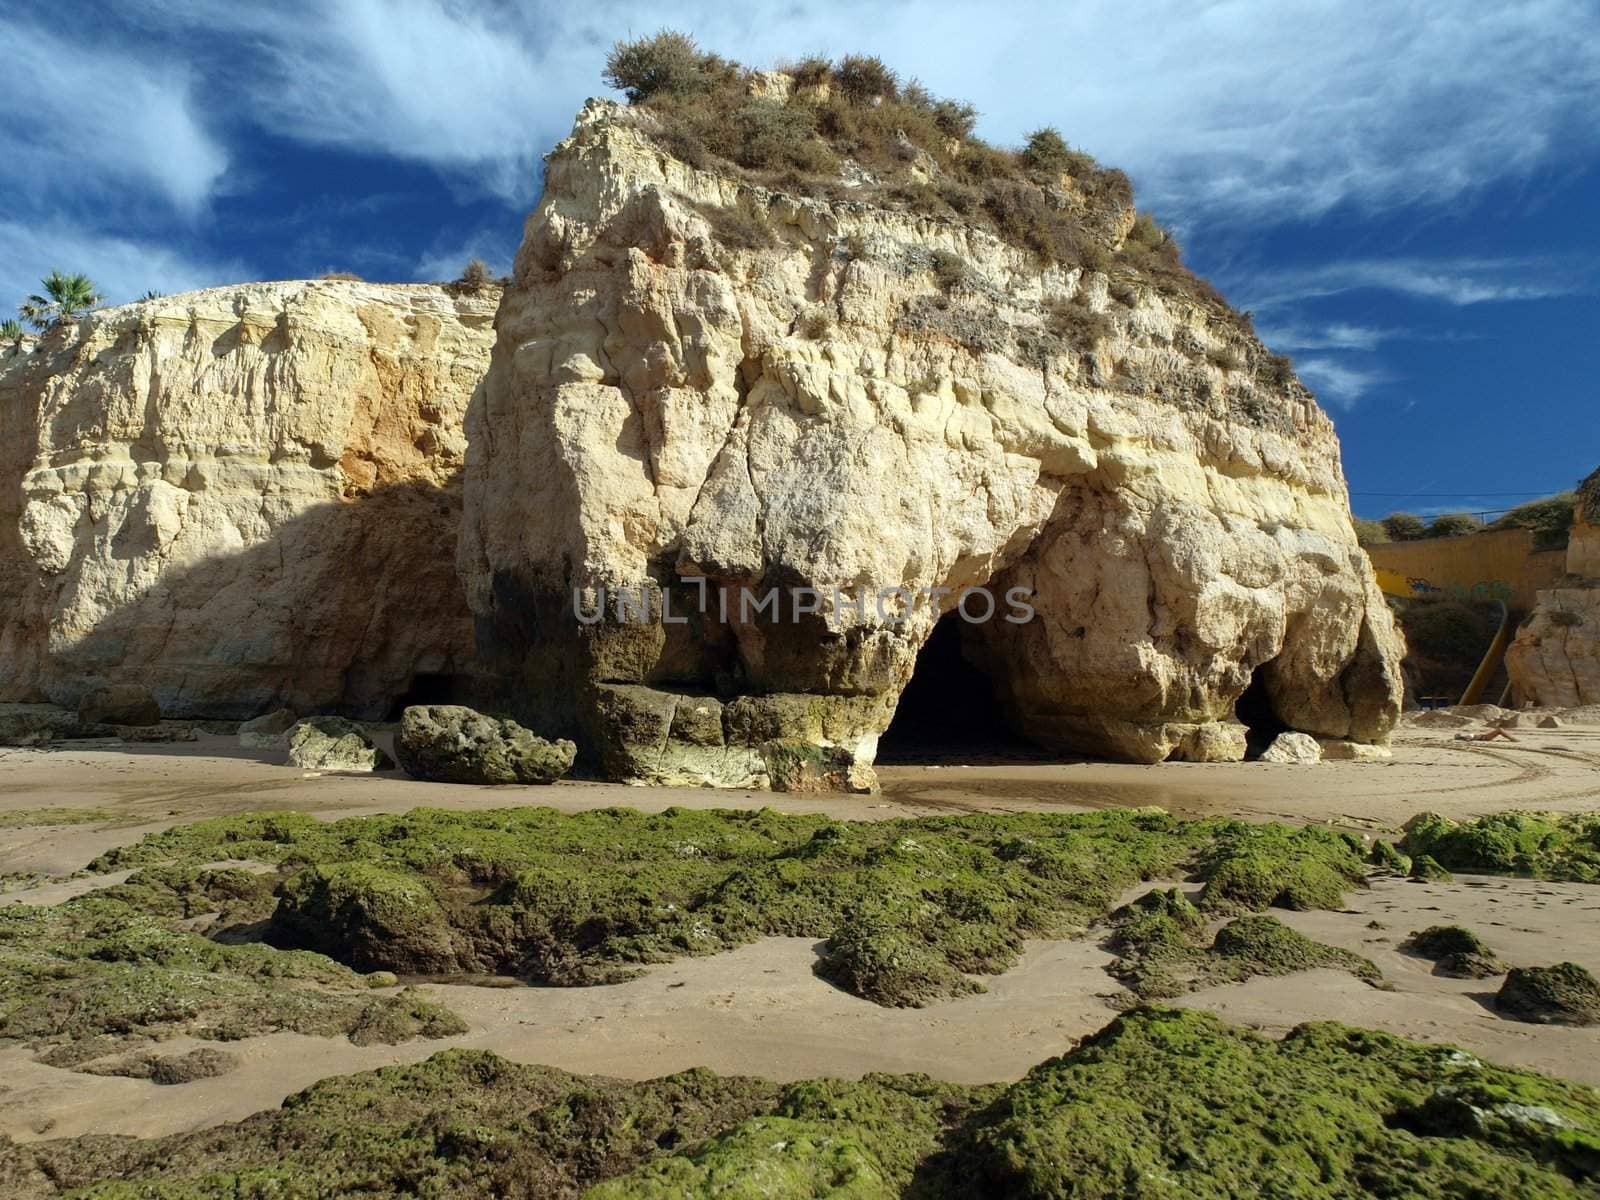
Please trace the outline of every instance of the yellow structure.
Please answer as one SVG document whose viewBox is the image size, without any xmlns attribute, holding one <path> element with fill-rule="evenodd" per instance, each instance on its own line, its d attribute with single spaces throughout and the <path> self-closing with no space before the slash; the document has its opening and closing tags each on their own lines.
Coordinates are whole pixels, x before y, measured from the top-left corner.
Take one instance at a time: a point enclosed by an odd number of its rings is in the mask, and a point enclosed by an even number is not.
<svg viewBox="0 0 1600 1200">
<path fill-rule="evenodd" d="M 1380 588 L 1389 595 L 1410 598 L 1441 594 L 1468 600 L 1500 600 L 1514 611 L 1532 609 L 1538 591 L 1552 586 L 1566 572 L 1565 550 L 1535 550 L 1532 533 L 1525 529 L 1503 529 L 1466 535 L 1377 544 L 1367 548 Z"/>
</svg>

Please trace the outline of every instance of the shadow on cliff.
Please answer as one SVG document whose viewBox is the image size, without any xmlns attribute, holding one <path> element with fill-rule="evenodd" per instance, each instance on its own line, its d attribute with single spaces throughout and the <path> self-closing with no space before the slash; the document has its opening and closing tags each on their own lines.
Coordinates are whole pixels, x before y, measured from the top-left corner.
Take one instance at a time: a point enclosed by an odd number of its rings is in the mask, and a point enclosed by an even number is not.
<svg viewBox="0 0 1600 1200">
<path fill-rule="evenodd" d="M 385 486 L 346 501 L 317 503 L 284 522 L 263 542 L 165 570 L 134 600 L 101 617 L 85 635 L 38 658 L 37 687 L 56 703 L 75 705 L 81 692 L 103 680 L 139 683 L 152 690 L 167 716 L 245 719 L 282 706 L 300 713 L 331 712 L 368 719 L 392 718 L 404 702 L 475 699 L 471 618 L 454 565 L 462 502 L 459 471 L 442 486 L 412 481 Z M 95 531 L 115 561 L 159 552 L 159 531 L 138 500 L 114 510 L 115 529 Z M 81 542 L 68 569 L 34 590 L 32 624 L 41 642 L 46 618 L 96 586 L 83 575 L 90 558 Z"/>
</svg>

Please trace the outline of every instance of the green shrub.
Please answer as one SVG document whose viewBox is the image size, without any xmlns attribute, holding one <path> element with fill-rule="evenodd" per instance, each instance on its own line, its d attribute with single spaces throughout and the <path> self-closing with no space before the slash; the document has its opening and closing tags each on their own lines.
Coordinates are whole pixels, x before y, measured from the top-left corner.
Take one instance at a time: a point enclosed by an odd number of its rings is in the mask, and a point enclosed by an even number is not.
<svg viewBox="0 0 1600 1200">
<path fill-rule="evenodd" d="M 1476 517 L 1466 513 L 1454 513 L 1435 517 L 1427 526 L 1425 536 L 1429 538 L 1466 535 L 1481 531 L 1483 527 L 1482 522 Z"/>
<path fill-rule="evenodd" d="M 1065 173 L 1076 174 L 1093 165 L 1093 160 L 1086 155 L 1070 148 L 1056 127 L 1044 126 L 1030 133 L 1019 158 L 1028 169 L 1046 175 L 1055 176 Z"/>
<path fill-rule="evenodd" d="M 941 249 L 933 252 L 931 271 L 941 290 L 947 293 L 956 290 L 968 281 L 969 273 L 965 261 L 958 255 Z"/>
<path fill-rule="evenodd" d="M 1493 522 L 1490 529 L 1524 528 L 1533 532 L 1535 549 L 1557 549 L 1566 546 L 1575 515 L 1576 497 L 1573 492 L 1565 492 L 1554 496 L 1530 502 L 1512 509 Z"/>
<path fill-rule="evenodd" d="M 897 74 L 876 56 L 848 55 L 841 60 L 834 71 L 834 80 L 841 94 L 852 103 L 864 105 L 879 99 L 893 102 L 899 95 Z"/>
<path fill-rule="evenodd" d="M 1416 540 L 1424 536 L 1426 529 L 1425 522 L 1417 515 L 1404 512 L 1396 512 L 1382 518 L 1380 522 L 1392 541 L 1403 541 Z"/>
<path fill-rule="evenodd" d="M 714 59 L 702 52 L 692 37 L 679 31 L 664 29 L 652 36 L 615 43 L 608 54 L 602 77 L 607 85 L 623 92 L 631 104 L 640 104 L 657 95 L 683 96 L 710 90 L 715 84 Z"/>
</svg>

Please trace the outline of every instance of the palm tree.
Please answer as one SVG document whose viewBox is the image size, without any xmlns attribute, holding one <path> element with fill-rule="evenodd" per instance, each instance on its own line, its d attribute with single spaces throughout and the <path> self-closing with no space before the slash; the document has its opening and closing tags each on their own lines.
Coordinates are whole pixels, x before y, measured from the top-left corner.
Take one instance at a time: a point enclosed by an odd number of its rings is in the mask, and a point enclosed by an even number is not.
<svg viewBox="0 0 1600 1200">
<path fill-rule="evenodd" d="M 8 319 L 0 323 L 0 342 L 9 343 L 11 350 L 20 351 L 24 332 L 22 324 L 17 319 Z"/>
<path fill-rule="evenodd" d="M 96 292 L 94 282 L 82 274 L 65 275 L 58 270 L 54 270 L 41 281 L 45 294 L 31 294 L 19 309 L 23 318 L 39 330 L 43 331 L 64 320 L 75 319 L 102 301 L 103 297 Z"/>
</svg>

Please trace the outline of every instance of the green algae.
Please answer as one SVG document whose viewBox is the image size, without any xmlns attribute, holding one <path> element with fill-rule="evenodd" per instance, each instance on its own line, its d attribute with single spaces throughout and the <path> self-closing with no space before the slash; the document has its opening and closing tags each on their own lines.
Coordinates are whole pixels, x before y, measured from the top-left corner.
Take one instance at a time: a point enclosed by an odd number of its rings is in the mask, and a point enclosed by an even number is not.
<svg viewBox="0 0 1600 1200">
<path fill-rule="evenodd" d="M 1312 940 L 1265 914 L 1249 914 L 1230 921 L 1208 939 L 1205 916 L 1175 889 L 1150 893 L 1112 915 L 1113 932 L 1106 944 L 1120 955 L 1110 968 L 1112 973 L 1137 996 L 1145 1000 L 1169 999 L 1203 987 L 1321 968 L 1345 970 L 1376 987 L 1384 983 L 1377 965 L 1360 955 Z"/>
<path fill-rule="evenodd" d="M 1452 874 L 1429 854 L 1419 854 L 1413 858 L 1409 877 L 1412 881 L 1450 883 L 1454 881 Z"/>
<path fill-rule="evenodd" d="M 1421 813 L 1406 822 L 1400 848 L 1413 856 L 1425 855 L 1447 870 L 1523 876 L 1555 881 L 1600 882 L 1600 814 L 1558 814 L 1503 811 L 1460 823 L 1435 813 Z"/>
<path fill-rule="evenodd" d="M 1393 842 L 1380 838 L 1375 841 L 1368 859 L 1371 864 L 1401 875 L 1409 874 L 1411 867 L 1411 858 L 1399 850 Z"/>
<path fill-rule="evenodd" d="M 0 810 L 0 829 L 11 829 L 50 826 L 62 826 L 110 821 L 117 818 L 117 813 L 102 809 L 60 807 L 46 807 L 42 808 Z"/>
<path fill-rule="evenodd" d="M 966 1087 L 909 1075 L 773 1084 L 694 1071 L 640 1083 L 596 1079 L 507 1062 L 488 1052 L 448 1050 L 420 1063 L 326 1080 L 243 1122 L 156 1139 L 86 1137 L 0 1146 L 0 1192 L 24 1200 L 69 1194 L 106 1200 L 153 1198 L 366 1196 L 717 1197 L 949 1198 L 966 1196 L 1199 1198 L 1524 1197 L 1535 1200 L 1596 1195 L 1600 1180 L 1600 1093 L 1530 1072 L 1502 1069 L 1455 1050 L 1328 1023 L 1301 1026 L 1280 1042 L 1245 1032 L 1204 1013 L 1143 1009 L 1127 1013 L 1062 1057 L 1043 1062 L 1014 1084 Z"/>
<path fill-rule="evenodd" d="M 247 814 L 175 828 L 100 856 L 91 871 L 163 864 L 170 871 L 233 857 L 275 867 L 278 897 L 264 936 L 274 945 L 319 951 L 360 969 L 422 974 L 506 974 L 543 984 L 588 985 L 624 980 L 643 966 L 688 954 L 712 954 L 765 935 L 802 936 L 826 941 L 817 971 L 853 993 L 885 1005 L 915 1006 L 982 988 L 972 976 L 1003 972 L 1016 963 L 1026 939 L 1079 934 L 1107 914 L 1119 894 L 1143 881 L 1198 870 L 1205 884 L 1199 908 L 1218 916 L 1264 909 L 1342 907 L 1345 889 L 1363 884 L 1365 847 L 1360 840 L 1328 830 L 1216 820 L 1184 822 L 1158 810 L 992 814 L 855 822 L 771 812 L 671 809 L 655 815 L 617 808 L 564 815 L 543 807 L 459 813 L 425 809 L 323 823 L 292 812 Z"/>
<path fill-rule="evenodd" d="M 281 1030 L 326 1036 L 346 1035 L 358 1043 L 444 1036 L 465 1031 L 460 1019 L 414 992 L 375 997 L 361 976 L 329 958 L 305 951 L 283 951 L 254 943 L 230 944 L 213 941 L 107 894 L 94 894 L 49 907 L 15 905 L 0 909 L 0 1038 L 24 1042 L 55 1066 L 75 1066 L 113 1051 L 184 1034 L 221 1042 Z"/>
</svg>

